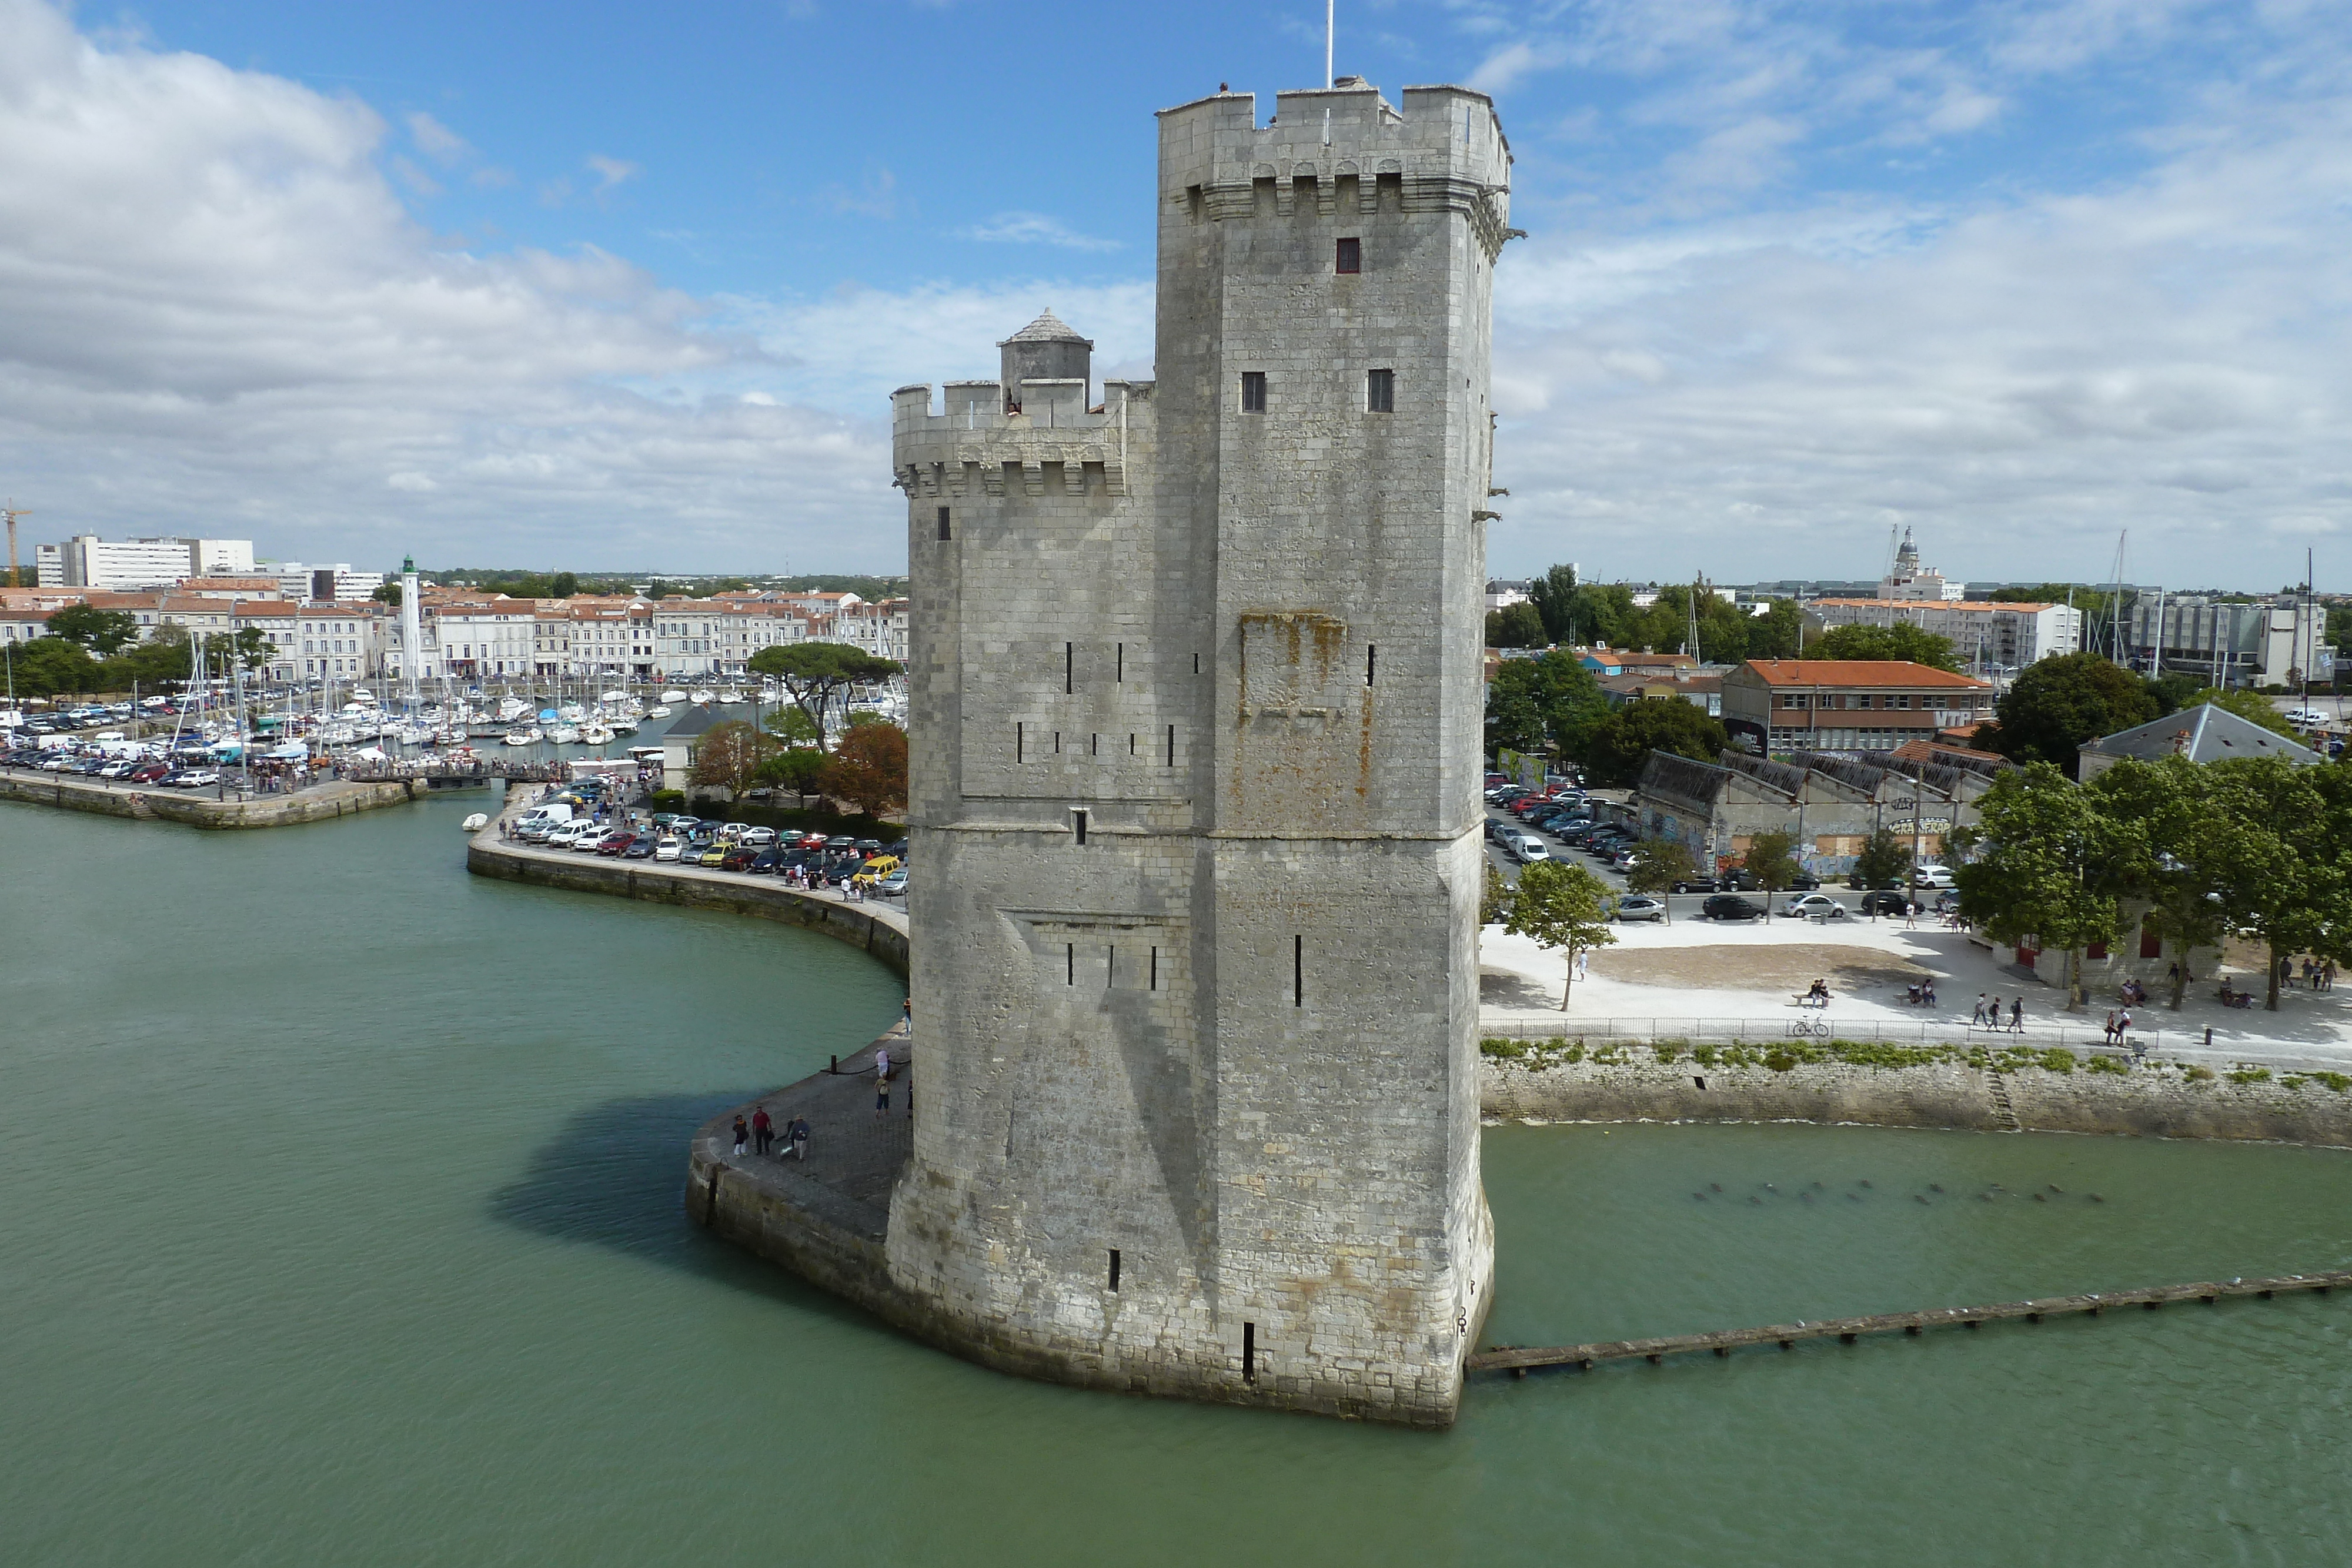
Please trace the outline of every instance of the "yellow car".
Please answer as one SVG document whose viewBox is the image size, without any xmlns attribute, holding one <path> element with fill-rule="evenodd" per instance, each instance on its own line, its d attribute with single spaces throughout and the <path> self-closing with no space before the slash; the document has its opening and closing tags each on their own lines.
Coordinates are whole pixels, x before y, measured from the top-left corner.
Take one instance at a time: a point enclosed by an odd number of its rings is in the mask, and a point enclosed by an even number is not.
<svg viewBox="0 0 2352 1568">
<path fill-rule="evenodd" d="M 850 880 L 854 885 L 871 888 L 900 866 L 902 862 L 897 856 L 880 855 L 865 862 Z"/>
<path fill-rule="evenodd" d="M 702 866 L 715 868 L 720 866 L 730 845 L 722 844 L 708 849 L 700 854 L 697 863 Z"/>
</svg>

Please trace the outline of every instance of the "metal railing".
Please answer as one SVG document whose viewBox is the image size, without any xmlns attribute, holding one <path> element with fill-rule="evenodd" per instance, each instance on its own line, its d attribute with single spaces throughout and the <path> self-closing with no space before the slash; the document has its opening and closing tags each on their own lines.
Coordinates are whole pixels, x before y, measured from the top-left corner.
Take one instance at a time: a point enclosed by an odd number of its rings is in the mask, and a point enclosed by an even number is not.
<svg viewBox="0 0 2352 1568">
<path fill-rule="evenodd" d="M 1967 1019 L 1885 1020 L 1835 1017 L 1825 1010 L 1800 1009 L 1797 1015 L 1775 1019 L 1659 1016 L 1644 1018 L 1483 1018 L 1478 1028 L 1481 1037 L 1525 1040 L 1563 1039 L 1570 1043 L 1639 1042 L 1683 1040 L 1766 1045 L 1789 1040 L 1820 1043 L 1833 1040 L 1908 1046 L 2036 1050 L 2060 1046 L 2080 1053 L 2129 1056 L 2135 1049 L 2151 1051 L 2199 1044 L 2195 1034 L 2134 1029 L 2120 1047 L 2097 1028 L 2073 1024 L 2040 1024 L 2030 1020 L 2022 1030 L 1974 1026 Z M 2245 1044 L 2235 1040 L 2217 1042 L 2217 1048 Z"/>
</svg>

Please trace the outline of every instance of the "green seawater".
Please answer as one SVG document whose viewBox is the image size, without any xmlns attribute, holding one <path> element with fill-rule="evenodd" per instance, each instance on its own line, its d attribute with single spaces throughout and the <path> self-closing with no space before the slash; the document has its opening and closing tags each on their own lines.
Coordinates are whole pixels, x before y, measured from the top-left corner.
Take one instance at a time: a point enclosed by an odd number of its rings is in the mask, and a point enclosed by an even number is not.
<svg viewBox="0 0 2352 1568">
<path fill-rule="evenodd" d="M 303 829 L 219 834 L 0 805 L 0 1565 L 1056 1563 L 2327 1563 L 2352 1562 L 2352 1300 L 2284 1298 L 1473 1384 L 1458 1427 L 1436 1435 L 1071 1391 L 1012 1380 L 932 1352 L 699 1233 L 680 1214 L 684 1139 L 707 1113 L 868 1040 L 897 1014 L 895 978 L 848 946 L 768 923 L 488 882 L 463 874 L 460 797 Z M 2336 1152 L 2099 1139 L 1808 1128 L 1506 1128 L 1486 1137 L 1501 1260 L 1490 1341 L 1540 1344 L 2347 1264 L 2352 1260 L 2352 1157 Z"/>
</svg>

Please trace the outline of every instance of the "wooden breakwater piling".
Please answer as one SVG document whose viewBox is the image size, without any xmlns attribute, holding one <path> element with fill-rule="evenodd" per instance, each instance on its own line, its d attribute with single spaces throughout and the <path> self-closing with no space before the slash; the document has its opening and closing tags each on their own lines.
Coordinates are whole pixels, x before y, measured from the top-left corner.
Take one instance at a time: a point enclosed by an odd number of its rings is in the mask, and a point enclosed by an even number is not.
<svg viewBox="0 0 2352 1568">
<path fill-rule="evenodd" d="M 1465 1365 L 1469 1372 L 1509 1371 L 1520 1376 L 1532 1368 L 1569 1366 L 1582 1370 L 1604 1362 L 1643 1359 L 1655 1364 L 1667 1356 L 1708 1352 L 1726 1358 L 1735 1350 L 1770 1344 L 1786 1351 L 1801 1341 L 1834 1337 L 1848 1344 L 1863 1336 L 1900 1333 L 1914 1336 L 1932 1328 L 1979 1327 L 1985 1322 L 2074 1315 L 2097 1315 L 2108 1310 L 2133 1307 L 2153 1310 L 2176 1302 L 2216 1303 L 2225 1297 L 2252 1296 L 2265 1298 L 2295 1291 L 2326 1292 L 2336 1287 L 2352 1285 L 2352 1270 L 2217 1281 L 2044 1298 L 1988 1305 L 1868 1315 L 1687 1334 L 1552 1347 L 1496 1346 L 1470 1354 Z"/>
</svg>

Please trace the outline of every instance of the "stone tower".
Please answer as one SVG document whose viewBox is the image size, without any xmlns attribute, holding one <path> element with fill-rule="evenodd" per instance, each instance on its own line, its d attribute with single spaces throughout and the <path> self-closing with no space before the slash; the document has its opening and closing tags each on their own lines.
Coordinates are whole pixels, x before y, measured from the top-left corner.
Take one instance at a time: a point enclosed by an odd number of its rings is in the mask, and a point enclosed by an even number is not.
<svg viewBox="0 0 2352 1568">
<path fill-rule="evenodd" d="M 894 1192 L 886 1246 L 891 1275 L 932 1336 L 998 1366 L 1100 1386 L 1427 1424 L 1450 1422 L 1492 1281 L 1492 1236 L 1479 1176 L 1475 1053 L 1483 528 L 1492 444 L 1487 401 L 1491 268 L 1507 237 L 1509 155 L 1489 99 L 1458 88 L 1406 89 L 1401 110 L 1351 78 L 1334 89 L 1285 93 L 1264 128 L 1250 96 L 1220 94 L 1160 115 L 1157 383 L 1109 382 L 1090 406 L 1085 340 L 1048 315 L 1003 345 L 1015 385 L 950 382 L 938 413 L 927 385 L 895 394 L 894 462 L 910 517 L 912 983 L 919 1046 L 915 1151 Z"/>
</svg>

